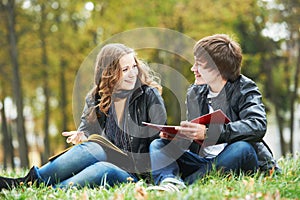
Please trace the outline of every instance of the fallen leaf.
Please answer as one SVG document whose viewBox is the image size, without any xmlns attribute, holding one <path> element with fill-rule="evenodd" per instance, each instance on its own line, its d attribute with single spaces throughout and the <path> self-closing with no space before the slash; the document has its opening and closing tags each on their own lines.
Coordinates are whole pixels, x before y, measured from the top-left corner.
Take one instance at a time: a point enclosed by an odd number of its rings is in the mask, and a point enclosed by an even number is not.
<svg viewBox="0 0 300 200">
<path fill-rule="evenodd" d="M 124 200 L 124 194 L 122 193 L 115 193 L 114 196 L 114 198 L 112 199 L 117 200 Z"/>
<path fill-rule="evenodd" d="M 137 200 L 146 200 L 147 198 L 147 192 L 145 188 L 137 184 L 136 185 L 134 189 L 134 195 Z"/>
</svg>

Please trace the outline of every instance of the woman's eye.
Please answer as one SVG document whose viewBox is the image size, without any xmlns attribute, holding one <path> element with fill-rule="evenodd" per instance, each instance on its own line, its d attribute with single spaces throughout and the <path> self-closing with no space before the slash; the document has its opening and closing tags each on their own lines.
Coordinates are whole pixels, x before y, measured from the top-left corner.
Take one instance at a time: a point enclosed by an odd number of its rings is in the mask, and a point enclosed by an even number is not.
<svg viewBox="0 0 300 200">
<path fill-rule="evenodd" d="M 133 68 L 137 68 L 138 66 L 139 65 L 134 65 Z"/>
<path fill-rule="evenodd" d="M 127 68 L 123 68 L 122 71 L 125 72 L 129 69 Z"/>
</svg>

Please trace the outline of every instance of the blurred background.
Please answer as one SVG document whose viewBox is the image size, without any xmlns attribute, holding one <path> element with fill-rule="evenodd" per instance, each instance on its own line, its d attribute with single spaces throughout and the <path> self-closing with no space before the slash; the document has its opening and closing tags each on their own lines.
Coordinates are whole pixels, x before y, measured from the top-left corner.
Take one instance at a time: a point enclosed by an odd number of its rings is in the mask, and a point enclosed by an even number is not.
<svg viewBox="0 0 300 200">
<path fill-rule="evenodd" d="M 0 163 L 1 169 L 21 167 L 28 167 L 34 164 L 39 166 L 46 162 L 49 156 L 68 146 L 60 132 L 77 129 L 73 118 L 72 99 L 75 78 L 81 64 L 85 58 L 94 48 L 114 35 L 129 30 L 145 27 L 167 28 L 184 34 L 196 40 L 208 35 L 219 33 L 225 33 L 233 36 L 241 44 L 244 55 L 242 73 L 256 81 L 262 93 L 268 116 L 268 129 L 265 139 L 270 146 L 276 159 L 289 154 L 296 155 L 300 148 L 300 104 L 299 100 L 300 62 L 300 0 L 165 0 L 161 1 L 157 0 L 90 0 L 0 0 L 0 142 Z M 160 63 L 172 67 L 184 76 L 191 84 L 195 78 L 190 71 L 191 63 L 175 55 L 157 50 L 138 52 L 140 57 L 151 63 Z M 168 114 L 168 124 L 179 124 L 181 114 L 178 108 L 178 102 L 173 100 L 175 95 L 165 87 L 163 94 Z M 88 84 L 92 84 L 93 80 L 85 80 Z M 185 99 L 185 90 L 181 98 Z M 84 96 L 82 96 L 82 104 L 84 104 Z"/>
</svg>

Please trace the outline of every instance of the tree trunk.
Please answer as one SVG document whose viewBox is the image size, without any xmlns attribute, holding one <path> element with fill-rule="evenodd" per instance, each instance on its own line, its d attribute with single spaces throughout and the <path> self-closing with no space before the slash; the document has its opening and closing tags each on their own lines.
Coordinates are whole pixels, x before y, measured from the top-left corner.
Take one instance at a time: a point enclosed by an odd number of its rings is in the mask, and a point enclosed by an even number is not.
<svg viewBox="0 0 300 200">
<path fill-rule="evenodd" d="M 42 163 L 46 163 L 47 162 L 50 155 L 50 149 L 49 132 L 49 128 L 50 110 L 50 106 L 49 101 L 50 97 L 49 82 L 48 77 L 49 79 L 48 70 L 48 57 L 47 53 L 46 44 L 45 27 L 44 28 L 46 19 L 45 6 L 42 2 L 41 7 L 41 18 L 40 29 L 39 33 L 41 42 L 42 54 L 42 66 L 44 67 L 43 72 L 43 90 L 45 99 L 44 110 L 45 114 L 44 121 L 44 151 L 42 157 Z"/>
<path fill-rule="evenodd" d="M 282 109 L 283 109 L 281 105 L 282 101 L 278 100 L 278 96 L 276 92 L 273 87 L 274 80 L 273 79 L 272 70 L 273 70 L 272 66 L 274 66 L 276 62 L 276 58 L 274 57 L 268 58 L 267 59 L 265 55 L 262 56 L 263 69 L 263 73 L 266 74 L 265 90 L 267 95 L 268 95 L 275 108 L 275 115 L 276 123 L 278 127 L 280 138 L 280 147 L 282 155 L 286 155 L 289 151 L 289 142 L 286 142 L 284 139 L 283 133 L 285 121 L 284 115 L 282 113 Z"/>
<path fill-rule="evenodd" d="M 5 108 L 4 99 L 1 99 L 2 105 L 1 113 L 2 125 L 2 132 L 3 136 L 2 140 L 4 152 L 3 150 L 3 168 L 6 169 L 9 165 L 13 170 L 15 167 L 14 162 L 13 158 L 14 158 L 14 151 L 12 143 L 12 139 L 11 132 L 8 131 L 7 118 L 6 119 Z"/>
<path fill-rule="evenodd" d="M 297 92 L 298 90 L 299 81 L 300 71 L 300 40 L 296 40 L 296 45 L 298 48 L 298 55 L 297 57 L 296 68 L 294 76 L 294 88 L 291 95 L 290 116 L 291 114 L 290 119 L 290 144 L 289 148 L 292 155 L 293 155 L 294 150 L 293 152 L 294 136 L 294 120 L 295 104 L 297 100 L 298 96 Z"/>
<path fill-rule="evenodd" d="M 61 111 L 62 123 L 61 127 L 62 126 L 61 130 L 63 131 L 67 131 L 68 130 L 67 126 L 68 122 L 67 111 L 67 98 L 66 93 L 67 95 L 66 89 L 65 72 L 66 60 L 65 62 L 64 58 L 61 58 L 60 75 L 60 81 L 61 99 L 60 105 Z M 66 148 L 69 146 L 65 141 L 65 146 Z"/>
<path fill-rule="evenodd" d="M 280 114 L 280 105 L 276 105 L 275 103 L 275 111 L 276 121 L 278 126 L 280 138 L 280 145 L 281 153 L 282 155 L 286 155 L 288 151 L 288 145 L 285 141 L 283 135 L 284 119 Z"/>
<path fill-rule="evenodd" d="M 13 93 L 17 108 L 17 131 L 19 146 L 19 154 L 21 162 L 21 167 L 28 167 L 29 165 L 28 152 L 28 146 L 26 138 L 26 134 L 24 122 L 23 111 L 23 99 L 21 86 L 21 82 L 19 74 L 18 52 L 17 51 L 17 41 L 15 29 L 15 19 L 14 4 L 14 0 L 9 0 L 11 1 L 8 1 L 6 6 L 8 23 L 6 24 L 8 25 L 10 50 L 11 59 L 13 70 Z"/>
</svg>

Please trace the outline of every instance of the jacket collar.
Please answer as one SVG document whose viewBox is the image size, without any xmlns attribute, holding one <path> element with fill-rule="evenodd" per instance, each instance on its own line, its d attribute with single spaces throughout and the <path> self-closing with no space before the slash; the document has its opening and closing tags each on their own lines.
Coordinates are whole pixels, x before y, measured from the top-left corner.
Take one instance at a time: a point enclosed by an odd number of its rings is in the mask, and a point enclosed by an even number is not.
<svg viewBox="0 0 300 200">
<path fill-rule="evenodd" d="M 133 101 L 144 93 L 143 86 L 144 85 L 140 85 L 140 86 L 136 88 L 136 89 L 133 93 L 130 99 L 129 103 L 130 105 Z"/>
</svg>

